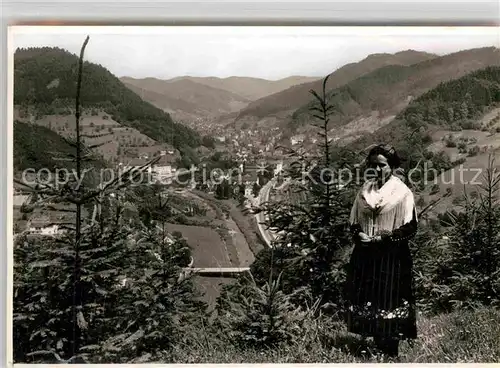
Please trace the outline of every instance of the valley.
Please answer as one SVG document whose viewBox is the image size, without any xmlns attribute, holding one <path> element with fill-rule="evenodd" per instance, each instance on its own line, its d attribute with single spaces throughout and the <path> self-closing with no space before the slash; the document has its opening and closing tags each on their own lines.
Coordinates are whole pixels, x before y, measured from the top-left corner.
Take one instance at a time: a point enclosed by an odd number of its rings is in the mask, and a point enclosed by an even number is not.
<svg viewBox="0 0 500 368">
<path fill-rule="evenodd" d="M 174 121 L 170 131 L 158 126 L 150 128 L 162 132 L 158 136 L 143 128 L 139 120 L 125 121 L 112 109 L 91 104 L 83 109 L 80 124 L 84 144 L 93 147 L 94 154 L 112 169 L 139 169 L 155 157 L 161 157 L 153 166 L 153 180 L 160 185 L 173 187 L 169 195 L 187 203 L 203 203 L 207 214 L 167 225 L 167 231 L 182 233 L 193 253 L 194 267 L 246 267 L 251 265 L 260 249 L 270 246 L 277 235 L 263 227 L 263 214 L 251 215 L 251 207 L 270 201 L 294 196 L 289 189 L 271 191 L 276 179 L 263 181 L 255 172 L 260 162 L 267 162 L 274 171 L 278 165 L 286 168 L 291 161 L 287 154 L 290 149 L 302 149 L 310 156 L 316 153 L 319 142 L 318 129 L 306 115 L 311 103 L 310 89 L 320 90 L 322 80 L 314 77 L 292 77 L 276 81 L 247 78 L 207 78 L 179 77 L 171 80 L 122 78 L 112 83 L 123 83 L 121 89 L 135 93 L 129 99 L 136 104 L 150 104 L 159 110 L 153 113 Z M 378 134 L 391 127 L 424 95 L 442 82 L 459 78 L 482 67 L 500 65 L 498 48 L 483 48 L 442 56 L 412 51 L 389 54 L 371 55 L 357 63 L 346 65 L 331 74 L 327 85 L 338 111 L 333 114 L 328 137 L 338 146 L 347 148 Z M 456 131 L 433 124 L 431 142 L 426 149 L 434 154 L 445 154 L 451 161 L 464 160 L 463 168 L 477 168 L 483 170 L 490 154 L 500 151 L 500 111 L 498 107 L 487 111 L 471 123 L 478 128 Z M 55 101 L 50 106 L 30 105 L 19 99 L 13 114 L 16 124 L 36 125 L 55 132 L 65 139 L 74 139 L 75 120 L 70 107 Z M 211 161 L 210 152 L 217 152 L 228 161 L 225 170 L 243 170 L 245 181 L 232 185 L 231 194 L 221 201 L 216 199 L 215 187 L 209 183 L 180 185 L 171 180 L 195 162 L 199 169 L 217 167 L 221 161 Z M 444 198 L 431 210 L 436 215 L 453 207 L 462 192 L 463 183 L 456 180 L 451 186 L 452 196 Z M 419 203 L 423 205 L 438 200 L 451 184 L 439 183 L 439 190 L 430 184 L 418 193 Z M 200 137 L 201 144 L 190 141 L 194 148 L 179 144 L 175 124 L 185 127 Z M 61 75 L 54 79 L 44 87 L 51 90 L 63 87 Z M 16 229 L 30 228 L 31 220 L 25 215 L 16 224 Z M 242 184 L 245 189 L 242 203 L 237 194 Z M 259 187 L 258 193 L 252 192 L 255 185 Z M 240 226 L 246 227 L 246 234 L 242 233 Z M 239 218 L 236 223 L 231 213 Z M 57 51 L 45 50 L 49 54 Z"/>
<path fill-rule="evenodd" d="M 94 298 L 74 317 L 83 332 L 89 324 L 149 313 L 153 316 L 114 323 L 115 335 L 102 353 L 121 363 L 116 353 L 133 354 L 136 346 L 168 346 L 164 336 L 172 326 L 196 326 L 180 340 L 187 346 L 194 341 L 209 352 L 208 329 L 222 342 L 227 326 L 260 326 L 270 307 L 276 318 L 307 320 L 316 312 L 341 306 L 341 282 L 344 262 L 351 240 L 347 222 L 355 194 L 363 182 L 314 183 L 320 169 L 353 172 L 366 168 L 366 154 L 375 144 L 391 143 L 402 159 L 403 176 L 414 195 L 419 222 L 415 243 L 430 253 L 416 255 L 418 306 L 430 313 L 441 308 L 449 312 L 455 305 L 448 287 L 433 287 L 449 274 L 431 259 L 437 250 L 455 251 L 448 241 L 459 225 L 446 223 L 447 215 L 465 221 L 458 213 L 464 209 L 463 191 L 479 205 L 489 163 L 500 173 L 500 50 L 497 46 L 468 49 L 442 55 L 416 50 L 372 54 L 332 70 L 327 80 L 320 76 L 296 75 L 274 80 L 241 76 L 222 77 L 181 75 L 170 79 L 117 76 L 100 64 L 85 61 L 77 108 L 74 102 L 78 56 L 58 47 L 19 48 L 14 55 L 14 252 L 24 268 L 16 269 L 17 277 L 24 272 L 38 282 L 23 291 L 23 297 L 37 299 L 16 308 L 42 308 L 60 297 L 51 283 L 83 285 L 79 293 Z M 72 269 L 74 259 L 86 266 L 69 277 L 64 272 Z M 253 333 L 230 335 L 234 341 L 253 340 Z M 302 184 L 298 176 L 313 167 L 318 169 Z M 118 311 L 113 315 L 99 303 L 111 303 Z M 51 289 L 47 295 L 35 288 L 47 282 Z M 102 342 L 91 336 L 95 344 L 82 347 L 90 351 Z M 176 310 L 188 311 L 169 320 Z M 428 171 L 434 171 L 437 176 L 427 180 Z M 66 349 L 67 340 L 55 344 Z M 345 330 L 334 326 L 340 337 Z M 448 253 L 440 259 L 452 259 Z"/>
</svg>

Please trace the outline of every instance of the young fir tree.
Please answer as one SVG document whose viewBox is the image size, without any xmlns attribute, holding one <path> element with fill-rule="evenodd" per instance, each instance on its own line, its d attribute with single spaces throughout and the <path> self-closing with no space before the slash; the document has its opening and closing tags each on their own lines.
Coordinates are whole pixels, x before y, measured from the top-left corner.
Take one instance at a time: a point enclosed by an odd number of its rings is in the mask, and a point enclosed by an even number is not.
<svg viewBox="0 0 500 368">
<path fill-rule="evenodd" d="M 62 187 L 38 184 L 28 188 L 35 193 L 38 199 L 34 206 L 44 206 L 50 210 L 52 203 L 66 202 L 74 206 L 68 211 L 74 213 L 74 222 L 62 225 L 66 231 L 65 235 L 52 238 L 31 238 L 24 234 L 19 236 L 14 247 L 15 272 L 14 277 L 14 357 L 17 362 L 101 362 L 124 361 L 119 352 L 113 351 L 120 359 L 108 354 L 109 342 L 121 338 L 130 326 L 123 326 L 128 312 L 135 320 L 134 327 L 136 331 L 149 331 L 163 306 L 139 311 L 139 303 L 152 302 L 150 289 L 139 290 L 121 287 L 120 282 L 127 277 L 140 279 L 132 261 L 142 262 L 141 267 L 147 269 L 143 254 L 144 246 L 131 242 L 131 237 L 137 231 L 123 221 L 120 192 L 138 178 L 157 158 L 133 173 L 129 171 L 98 187 L 89 187 L 87 181 L 82 181 L 83 175 L 90 175 L 83 165 L 92 161 L 91 149 L 97 146 L 86 147 L 81 143 L 84 135 L 80 133 L 80 91 L 83 67 L 83 54 L 88 41 L 88 36 L 82 47 L 79 62 L 75 112 L 76 124 L 76 138 L 67 141 L 75 148 L 75 154 L 62 159 L 75 163 L 75 174 Z M 174 290 L 166 289 L 159 293 L 163 298 L 170 290 L 174 299 L 177 294 Z M 91 211 L 93 215 L 84 219 L 84 210 Z M 123 355 L 129 359 L 137 356 L 124 351 Z M 164 256 L 175 258 L 172 253 Z M 148 286 L 157 286 L 152 282 Z"/>
<path fill-rule="evenodd" d="M 267 282 L 259 287 L 251 277 L 241 277 L 236 284 L 228 287 L 222 294 L 218 301 L 217 311 L 218 315 L 214 327 L 222 340 L 242 348 L 267 348 L 290 344 L 296 336 L 300 336 L 307 313 L 292 303 L 292 296 L 283 292 L 281 288 L 281 274 L 274 280 L 271 272 Z"/>
<path fill-rule="evenodd" d="M 199 301 L 199 294 L 194 290 L 193 278 L 184 269 L 192 262 L 191 251 L 187 243 L 180 234 L 170 234 L 166 229 L 166 221 L 171 218 L 169 200 L 157 185 L 152 187 L 138 187 L 126 196 L 139 206 L 142 220 L 139 231 L 135 232 L 129 239 L 131 245 L 126 272 L 126 286 L 122 292 L 120 304 L 116 306 L 117 322 L 117 333 L 106 341 L 101 347 L 99 352 L 104 362 L 127 363 L 169 361 L 171 348 L 184 339 L 183 330 L 192 325 L 206 319 L 204 312 L 206 308 L 205 304 Z M 142 195 L 155 193 L 144 202 Z"/>
<path fill-rule="evenodd" d="M 68 232 L 60 238 L 47 240 L 37 239 L 32 242 L 21 239 L 22 244 L 16 244 L 14 254 L 16 264 L 20 266 L 19 273 L 28 270 L 27 274 L 15 273 L 18 296 L 15 303 L 14 320 L 28 322 L 28 324 L 14 324 L 15 335 L 19 340 L 15 343 L 25 347 L 15 357 L 20 361 L 44 361 L 52 356 L 58 360 L 70 362 L 81 358 L 81 347 L 87 343 L 88 316 L 84 315 L 87 294 L 91 292 L 82 278 L 85 274 L 87 265 L 84 261 L 91 230 L 94 224 L 84 226 L 82 213 L 87 205 L 94 203 L 104 192 L 90 188 L 80 183 L 84 175 L 84 163 L 93 160 L 89 147 L 83 147 L 80 129 L 80 94 L 83 64 L 83 54 L 88 41 L 88 36 L 82 47 L 79 61 L 75 115 L 76 121 L 75 138 L 66 140 L 75 150 L 75 154 L 61 159 L 73 163 L 76 168 L 74 176 L 70 176 L 62 188 L 51 185 L 36 185 L 30 188 L 38 199 L 34 206 L 45 206 L 50 208 L 50 204 L 56 202 L 65 202 L 72 205 L 72 209 L 66 211 L 74 213 L 74 223 L 63 225 Z M 37 250 L 27 258 L 23 257 L 24 248 L 33 246 Z M 42 245 L 31 245 L 38 243 Z"/>
<path fill-rule="evenodd" d="M 500 306 L 500 204 L 499 200 L 500 184 L 500 175 L 494 165 L 494 160 L 490 157 L 489 164 L 480 187 L 479 198 L 474 200 L 465 190 L 460 211 L 448 211 L 444 219 L 445 230 L 442 237 L 430 237 L 429 241 L 419 254 L 426 255 L 421 261 L 419 256 L 416 260 L 425 267 L 417 267 L 420 271 L 416 277 L 417 291 L 420 295 L 420 302 L 426 310 L 433 313 L 452 310 L 456 308 L 470 308 L 480 305 Z"/>
<path fill-rule="evenodd" d="M 450 238 L 451 268 L 453 273 L 447 281 L 451 289 L 451 297 L 450 302 L 456 306 L 481 304 L 500 306 L 500 200 L 499 196 L 500 190 L 500 174 L 495 166 L 495 160 L 490 156 L 487 170 L 483 176 L 483 181 L 480 186 L 479 199 L 474 201 L 465 192 L 463 211 L 453 218 L 452 231 L 448 234 Z"/>
<path fill-rule="evenodd" d="M 305 151 L 292 153 L 296 160 L 291 166 L 290 173 L 295 188 L 304 194 L 305 200 L 292 203 L 287 201 L 265 204 L 261 210 L 265 211 L 269 219 L 266 225 L 280 234 L 274 245 L 275 249 L 273 267 L 279 267 L 276 272 L 284 271 L 282 280 L 284 289 L 290 291 L 305 286 L 309 287 L 313 297 L 321 297 L 324 302 L 334 303 L 338 308 L 342 301 L 342 286 L 345 273 L 346 251 L 350 245 L 347 227 L 352 193 L 348 186 L 341 187 L 340 169 L 350 169 L 345 164 L 345 158 L 354 154 L 334 146 L 329 135 L 331 114 L 339 109 L 330 102 L 333 96 L 326 91 L 327 76 L 323 82 L 321 94 L 311 90 L 315 102 L 310 109 L 318 128 L 319 155 L 307 155 Z M 264 275 L 271 266 L 268 262 L 270 249 L 260 253 L 251 271 L 256 275 Z"/>
</svg>

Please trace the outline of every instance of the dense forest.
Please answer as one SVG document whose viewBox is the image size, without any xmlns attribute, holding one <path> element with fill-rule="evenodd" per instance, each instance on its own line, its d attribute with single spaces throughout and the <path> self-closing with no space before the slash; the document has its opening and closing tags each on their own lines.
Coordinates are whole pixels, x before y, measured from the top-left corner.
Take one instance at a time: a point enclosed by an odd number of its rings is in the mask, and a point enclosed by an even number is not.
<svg viewBox="0 0 500 368">
<path fill-rule="evenodd" d="M 499 67 L 500 61 L 497 48 L 480 48 L 456 53 L 420 62 L 409 66 L 399 65 L 389 65 L 379 68 L 337 88 L 328 90 L 332 105 L 336 108 L 337 113 L 331 117 L 332 121 L 332 127 L 345 125 L 354 118 L 377 111 L 387 115 L 393 112 L 399 112 L 397 106 L 405 103 L 408 97 L 421 95 L 430 89 L 435 88 L 438 83 L 458 79 L 477 70 L 490 66 Z M 294 128 L 311 122 L 311 116 L 308 110 L 316 103 L 312 98 L 309 103 L 297 109 L 292 116 L 291 127 Z M 484 78 L 497 78 L 493 75 L 485 76 L 477 75 L 479 79 Z"/>
<path fill-rule="evenodd" d="M 332 126 L 344 124 L 364 111 L 378 110 L 383 111 L 392 108 L 401 98 L 401 96 L 407 93 L 407 86 L 400 86 L 401 83 L 408 80 L 415 73 L 415 69 L 410 66 L 390 65 L 378 69 L 340 87 L 329 91 L 329 96 L 338 113 L 332 116 Z M 312 101 L 307 105 L 302 107 L 295 111 L 292 117 L 293 125 L 300 125 L 310 121 L 309 109 L 316 103 Z"/>
<path fill-rule="evenodd" d="M 197 133 L 185 126 L 174 122 L 167 113 L 142 100 L 139 96 L 123 85 L 121 81 L 101 65 L 85 62 L 85 67 L 82 77 L 82 107 L 99 107 L 112 116 L 114 120 L 123 125 L 132 127 L 144 134 L 160 142 L 171 144 L 178 149 L 185 147 L 198 147 L 201 143 L 201 139 Z M 61 110 L 73 109 L 76 86 L 76 78 L 78 57 L 60 48 L 39 48 L 17 49 L 14 56 L 14 103 L 25 106 L 35 105 L 40 114 L 51 114 Z"/>
<path fill-rule="evenodd" d="M 68 154 L 73 152 L 73 148 L 57 133 L 47 128 L 23 122 L 15 121 L 13 128 L 13 146 L 14 150 L 13 155 L 13 162 L 15 170 L 21 171 L 27 169 L 33 169 L 38 170 L 43 168 L 47 168 L 53 170 L 58 167 L 62 167 L 64 163 L 53 159 L 59 154 Z"/>
<path fill-rule="evenodd" d="M 405 159 L 403 166 L 406 170 L 413 168 L 420 160 L 431 161 L 437 170 L 448 170 L 462 161 L 452 162 L 444 152 L 433 153 L 426 149 L 433 142 L 429 133 L 434 129 L 441 128 L 453 130 L 472 129 L 480 130 L 484 128 L 477 121 L 480 116 L 500 103 L 500 67 L 488 67 L 468 74 L 461 78 L 441 83 L 435 88 L 415 99 L 400 113 L 390 123 L 371 134 L 366 134 L 348 145 L 349 149 L 359 151 L 374 143 L 385 141 L 390 142 L 395 146 Z"/>
<path fill-rule="evenodd" d="M 405 120 L 411 128 L 416 128 L 421 126 L 432 125 L 444 126 L 453 130 L 468 129 L 475 129 L 480 130 L 481 126 L 475 125 L 475 121 L 492 106 L 500 103 L 500 67 L 491 66 L 471 73 L 461 78 L 443 83 L 412 101 L 408 107 L 395 118 L 399 120 Z"/>
</svg>

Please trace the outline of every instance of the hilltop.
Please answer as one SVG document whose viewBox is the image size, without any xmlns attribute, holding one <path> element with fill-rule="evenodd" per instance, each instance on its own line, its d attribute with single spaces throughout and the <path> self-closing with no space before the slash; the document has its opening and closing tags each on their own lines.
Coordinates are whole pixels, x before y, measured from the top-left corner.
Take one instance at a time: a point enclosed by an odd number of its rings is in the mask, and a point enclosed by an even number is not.
<svg viewBox="0 0 500 368">
<path fill-rule="evenodd" d="M 355 78 L 335 88 L 331 88 L 332 85 L 343 83 L 348 77 L 344 70 L 362 69 L 362 65 L 372 60 L 377 60 L 379 66 L 385 55 L 368 56 L 360 65 L 348 65 L 330 74 L 327 90 L 337 108 L 337 113 L 333 116 L 331 126 L 335 137 L 351 141 L 365 134 L 371 133 L 388 123 L 407 106 L 410 101 L 436 86 L 441 82 L 459 78 L 473 71 L 492 65 L 500 65 L 500 52 L 494 46 L 457 52 L 440 57 L 430 57 L 426 60 L 409 65 L 395 64 L 383 66 Z M 307 137 L 311 131 L 309 109 L 313 102 L 309 90 L 321 91 L 321 82 L 315 84 L 306 84 L 269 97 L 260 101 L 267 101 L 269 108 L 250 110 L 252 104 L 247 108 L 242 110 L 237 117 L 231 116 L 219 119 L 219 123 L 233 129 L 269 129 L 269 127 L 279 127 L 283 133 L 283 139 L 287 140 L 295 134 L 305 133 Z M 401 56 L 407 55 L 407 51 L 395 55 Z M 401 62 L 409 62 L 406 56 Z"/>
<path fill-rule="evenodd" d="M 238 95 L 248 100 L 253 101 L 289 88 L 295 85 L 306 83 L 319 79 L 318 77 L 296 76 L 292 76 L 277 80 L 270 80 L 259 78 L 231 76 L 226 78 L 208 77 L 196 77 L 185 76 L 172 79 L 168 81 L 171 82 L 182 80 L 189 80 L 197 83 L 206 85 L 211 87 L 228 91 Z"/>
<path fill-rule="evenodd" d="M 213 87 L 187 79 L 177 79 L 173 81 L 166 81 L 154 78 L 136 79 L 128 77 L 122 77 L 121 81 L 144 100 L 167 112 L 178 120 L 186 120 L 200 118 L 208 118 L 240 110 L 250 102 L 248 99 L 229 91 Z"/>
<path fill-rule="evenodd" d="M 160 143 L 169 144 L 180 150 L 184 147 L 196 147 L 200 145 L 200 137 L 191 129 L 173 121 L 169 114 L 146 102 L 129 89 L 115 76 L 103 66 L 85 61 L 82 78 L 81 102 L 82 108 L 91 108 L 109 115 L 115 121 L 123 126 L 133 128 L 152 139 Z M 14 55 L 14 104 L 23 109 L 29 108 L 32 114 L 38 118 L 48 115 L 69 115 L 74 107 L 74 103 L 76 88 L 78 56 L 60 48 L 43 47 L 39 48 L 17 49 Z"/>
<path fill-rule="evenodd" d="M 235 113 L 245 108 L 248 104 L 257 99 L 280 91 L 295 85 L 318 79 L 314 77 L 293 76 L 274 81 L 257 78 L 243 77 L 230 77 L 226 78 L 208 77 L 192 77 L 187 76 L 164 80 L 152 78 L 137 79 L 129 77 L 119 78 L 127 87 L 140 96 L 144 100 L 167 112 L 178 121 L 191 122 L 198 119 L 206 120 L 216 118 L 220 116 Z"/>
<path fill-rule="evenodd" d="M 273 115 L 278 115 L 298 108 L 306 104 L 311 100 L 310 89 L 321 90 L 323 80 L 319 79 L 315 81 L 294 86 L 282 91 L 260 99 L 252 103 L 239 113 L 238 120 L 246 118 L 251 119 L 260 119 Z M 409 65 L 435 58 L 437 55 L 419 51 L 408 50 L 392 54 L 373 54 L 358 62 L 345 65 L 333 72 L 328 82 L 327 88 L 332 89 L 343 85 L 361 76 L 387 65 Z"/>
<path fill-rule="evenodd" d="M 337 107 L 337 112 L 332 125 L 339 127 L 362 117 L 374 114 L 378 115 L 379 119 L 397 114 L 405 108 L 411 100 L 419 96 L 443 82 L 459 78 L 471 72 L 490 66 L 500 66 L 500 50 L 493 47 L 462 51 L 408 66 L 402 65 L 391 65 L 383 67 L 362 76 L 340 87 L 329 91 L 329 95 L 333 97 L 333 102 Z M 296 110 L 293 114 L 291 122 L 293 127 L 300 127 L 310 120 L 309 107 L 310 109 L 312 101 Z M 364 133 L 358 130 L 358 134 Z"/>
</svg>

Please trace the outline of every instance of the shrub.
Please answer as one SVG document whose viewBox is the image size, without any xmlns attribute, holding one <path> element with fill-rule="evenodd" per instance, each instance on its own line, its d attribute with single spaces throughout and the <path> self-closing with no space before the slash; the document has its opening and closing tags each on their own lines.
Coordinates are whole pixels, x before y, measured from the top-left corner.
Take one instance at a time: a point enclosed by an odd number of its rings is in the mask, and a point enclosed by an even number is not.
<svg viewBox="0 0 500 368">
<path fill-rule="evenodd" d="M 469 149 L 468 154 L 469 156 L 473 156 L 477 155 L 480 151 L 480 150 L 479 146 L 475 145 L 475 146 Z"/>
<path fill-rule="evenodd" d="M 461 127 L 466 130 L 472 130 L 476 127 L 474 122 L 470 120 L 466 120 L 461 123 Z"/>
<path fill-rule="evenodd" d="M 266 348 L 289 345 L 293 341 L 295 336 L 301 336 L 306 315 L 301 309 L 293 305 L 290 300 L 290 295 L 285 294 L 280 288 L 280 274 L 275 281 L 270 275 L 268 283 L 260 287 L 251 281 L 244 281 L 239 286 L 240 292 L 233 291 L 220 301 L 218 312 L 221 317 L 218 322 L 226 333 L 229 340 L 242 347 Z"/>
<path fill-rule="evenodd" d="M 433 186 L 431 188 L 430 195 L 435 194 L 439 192 L 440 190 L 440 186 L 437 184 L 433 184 Z"/>
</svg>

